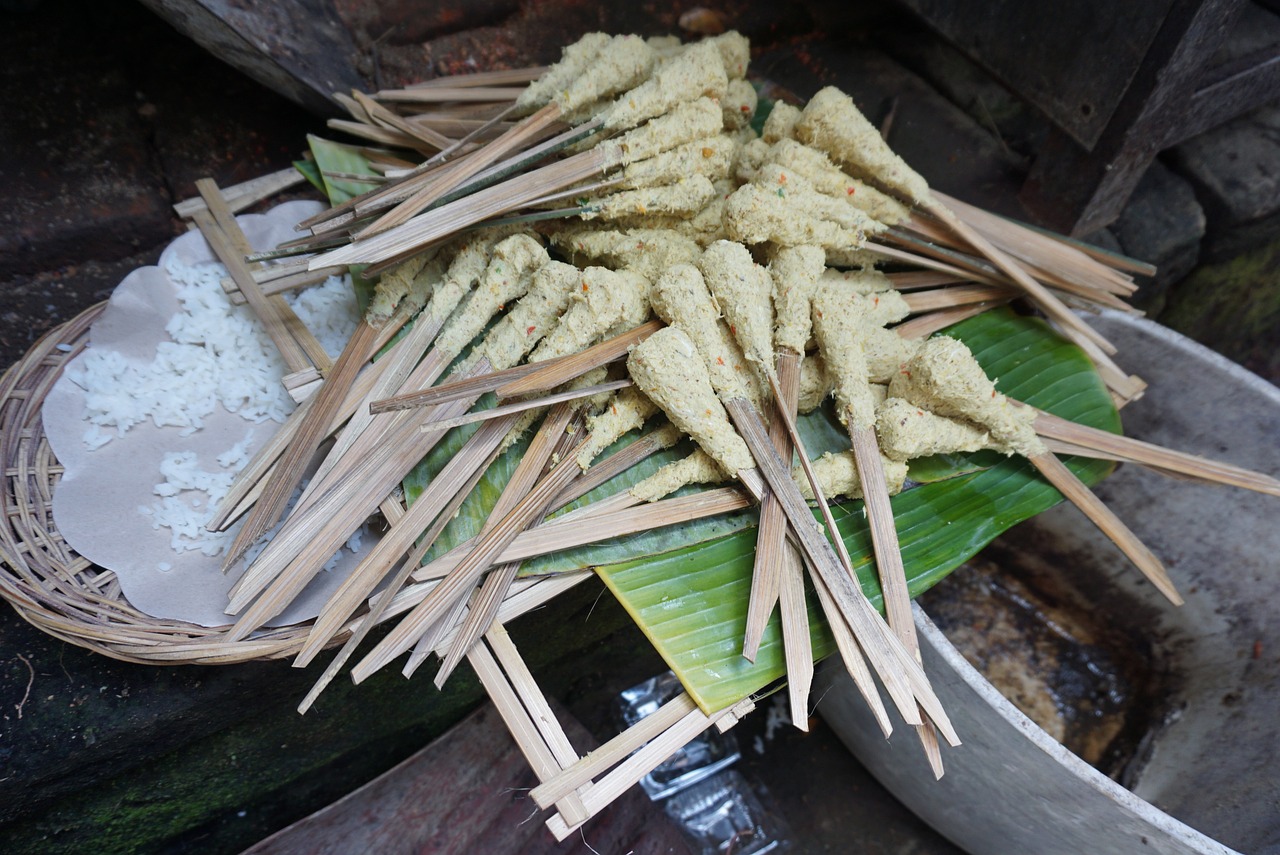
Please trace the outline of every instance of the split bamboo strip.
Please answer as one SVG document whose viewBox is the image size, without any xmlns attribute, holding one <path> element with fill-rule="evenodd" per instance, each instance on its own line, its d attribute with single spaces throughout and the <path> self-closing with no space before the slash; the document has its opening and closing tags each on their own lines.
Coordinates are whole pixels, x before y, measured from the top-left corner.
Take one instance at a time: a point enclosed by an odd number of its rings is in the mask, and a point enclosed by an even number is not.
<svg viewBox="0 0 1280 855">
<path fill-rule="evenodd" d="M 782 575 L 791 570 L 786 539 L 788 524 L 783 509 L 770 491 L 761 501 L 755 553 L 741 655 L 749 661 L 754 662 L 769 618 L 778 602 Z M 793 453 L 780 413 L 775 413 L 770 425 L 770 438 L 783 459 L 790 459 Z M 775 400 L 775 410 L 787 405 L 787 399 L 780 397 Z M 778 360 L 778 374 L 782 377 L 784 356 L 780 354 Z M 779 384 L 786 395 L 790 381 L 789 377 Z M 788 362 L 799 362 L 794 353 L 786 354 Z M 794 654 L 784 643 L 784 652 L 789 660 Z M 787 674 L 791 674 L 792 662 L 787 662 Z"/>
<path fill-rule="evenodd" d="M 1128 276 L 1117 271 L 1123 269 L 1147 276 L 1155 274 L 1155 267 L 1115 253 L 1110 253 L 1084 243 L 1027 226 L 935 191 L 934 195 L 976 229 L 1010 252 L 1032 263 L 1047 267 L 1068 276 L 1076 276 L 1084 284 L 1094 281 L 1119 284 L 1130 293 L 1136 290 Z"/>
<path fill-rule="evenodd" d="M 532 490 L 547 464 L 557 459 L 557 452 L 563 452 L 582 425 L 576 417 L 577 408 L 565 402 L 551 407 L 502 491 L 471 550 L 483 549 L 486 539 L 497 526 L 492 522 L 505 519 Z M 443 660 L 435 679 L 436 686 L 441 687 L 466 652 L 488 629 L 520 565 L 515 562 L 495 562 L 481 582 L 468 608 L 468 614 L 456 634 L 453 644 L 443 655 Z M 542 512 L 542 516 L 549 510 L 549 505 Z"/>
<path fill-rule="evenodd" d="M 502 442 L 514 419 L 488 424 L 471 437 L 461 451 L 451 459 L 410 507 L 405 517 L 382 535 L 338 589 L 321 608 L 295 661 L 297 667 L 305 666 L 316 656 L 364 601 L 413 547 L 414 542 L 430 525 L 435 532 L 433 522 L 447 524 L 449 518 L 442 518 L 442 510 L 450 505 L 467 486 L 474 484 L 477 473 L 485 471 L 495 458 Z"/>
<path fill-rule="evenodd" d="M 1074 444 L 1083 450 L 1104 451 L 1117 460 L 1130 462 L 1215 483 L 1237 487 L 1280 497 L 1280 479 L 1232 465 L 1168 449 L 1136 439 L 1081 425 L 1042 411 L 1036 416 L 1035 427 L 1038 434 Z"/>
<path fill-rule="evenodd" d="M 282 425 L 236 476 L 231 487 L 208 526 L 208 530 L 225 530 L 233 521 L 246 512 L 259 493 L 272 466 L 291 440 L 305 417 L 306 412 L 313 403 L 308 399 L 300 404 L 286 419 Z M 342 426 L 373 387 L 379 375 L 391 363 L 381 361 L 365 368 L 358 376 L 329 427 L 330 435 Z"/>
<path fill-rule="evenodd" d="M 908 264 L 931 271 L 951 276 L 962 282 L 976 282 L 996 286 L 1005 284 L 1004 278 L 992 276 L 986 273 L 969 270 L 928 257 L 875 242 L 867 241 L 862 248 L 892 261 Z"/>
<path fill-rule="evenodd" d="M 548 363 L 529 363 L 525 362 L 508 368 L 446 382 L 418 391 L 402 393 L 392 396 L 371 401 L 368 408 L 370 413 L 377 414 L 437 405 L 454 400 L 477 399 L 486 392 L 493 391 L 507 381 L 521 377 L 540 369 Z"/>
<path fill-rule="evenodd" d="M 542 808 L 547 809 L 560 798 L 587 785 L 697 709 L 691 697 L 684 691 L 679 695 L 663 704 L 655 711 L 580 758 L 561 772 L 530 791 L 529 796 Z"/>
<path fill-rule="evenodd" d="M 468 480 L 440 510 L 432 523 L 421 535 L 417 543 L 401 563 L 381 594 L 370 598 L 367 612 L 364 617 L 348 621 L 346 626 L 330 634 L 330 641 L 346 630 L 351 634 L 298 706 L 298 712 L 304 714 L 337 675 L 367 636 L 369 631 L 380 622 L 411 575 L 483 475 L 486 469 L 477 467 Z M 318 638 L 330 632 L 327 628 L 320 628 L 317 619 L 309 632 Z M 304 649 L 298 653 L 294 664 L 298 667 L 308 664 L 312 657 L 302 658 L 308 651 Z"/>
<path fill-rule="evenodd" d="M 699 710 L 695 710 L 634 753 L 602 778 L 584 794 L 583 801 L 591 817 L 597 814 L 634 785 L 707 729 L 722 719 L 731 718 L 737 721 L 754 709 L 754 702 L 748 699 L 732 707 L 709 715 Z M 579 826 L 570 825 L 561 817 L 553 816 L 546 824 L 557 839 L 562 841 Z"/>
<path fill-rule="evenodd" d="M 411 147 L 421 150 L 425 153 L 428 149 L 443 150 L 450 147 L 455 141 L 427 128 L 410 123 L 389 109 L 384 107 L 358 91 L 353 91 L 352 96 L 363 109 L 372 123 L 387 129 L 397 131 L 413 138 L 417 143 Z"/>
<path fill-rule="evenodd" d="M 976 284 L 972 285 L 958 285 L 906 293 L 903 298 L 912 314 L 916 314 L 975 304 L 988 304 L 1007 301 L 1016 296 L 1016 292 L 1006 287 Z"/>
<path fill-rule="evenodd" d="M 1052 454 L 1045 452 L 1028 458 L 1043 475 L 1109 537 L 1154 585 L 1175 605 L 1182 605 L 1183 601 L 1160 561 L 1106 505 L 1086 487 Z"/>
<path fill-rule="evenodd" d="M 359 233 L 356 239 L 364 239 L 401 224 L 430 206 L 474 176 L 506 155 L 524 148 L 545 128 L 559 117 L 559 108 L 547 107 L 518 123 L 502 136 L 468 155 L 464 160 L 454 161 L 459 167 L 448 171 L 438 180 L 423 187 Z"/>
<path fill-rule="evenodd" d="M 523 87 L 461 86 L 442 86 L 377 91 L 374 96 L 379 102 L 398 104 L 432 104 L 442 102 L 476 102 L 491 103 L 512 101 L 523 91 Z"/>
<path fill-rule="evenodd" d="M 810 577 L 821 608 L 834 638 L 842 661 L 848 674 L 864 700 L 885 737 L 889 737 L 892 732 L 892 724 L 856 638 L 841 613 L 826 583 L 819 573 L 811 573 Z"/>
<path fill-rule="evenodd" d="M 1108 295 L 1121 297 L 1132 295 L 1137 287 L 1130 277 L 1104 265 L 1096 264 L 1093 259 L 1057 241 L 1049 241 L 1048 258 L 1044 252 L 1018 253 L 1000 240 L 1000 231 L 987 234 L 997 245 L 1010 251 L 1025 265 L 1031 274 L 1047 284 L 1092 297 Z M 918 213 L 905 227 L 931 244 L 961 253 L 968 248 L 966 244 L 932 218 Z"/>
<path fill-rule="evenodd" d="M 778 601 L 783 640 L 791 718 L 797 728 L 808 731 L 808 702 L 814 671 L 814 663 L 804 591 L 804 573 L 802 561 L 792 545 L 785 542 L 786 528 L 785 513 L 771 495 L 766 503 L 762 503 L 758 544 L 767 545 L 767 551 L 777 553 L 778 559 L 773 590 L 765 588 L 761 599 L 774 595 Z M 793 451 L 787 428 L 788 421 L 796 410 L 800 379 L 800 355 L 783 348 L 777 359 L 777 387 L 775 423 L 770 425 L 770 438 L 782 459 L 789 460 Z M 765 524 L 765 510 L 770 511 L 774 528 L 766 539 Z M 744 656 L 748 646 L 744 636 Z M 748 632 L 752 628 L 748 619 Z"/>
<path fill-rule="evenodd" d="M 923 314 L 895 326 L 892 330 L 904 338 L 910 339 L 917 338 L 922 339 L 963 320 L 981 314 L 1000 302 L 989 304 L 977 304 Z"/>
<path fill-rule="evenodd" d="M 969 279 L 928 270 L 889 273 L 887 276 L 896 291 L 905 292 L 929 288 L 952 285 L 958 285 L 969 281 Z"/>
<path fill-rule="evenodd" d="M 741 407 L 738 416 L 745 416 L 738 426 L 760 468 L 738 474 L 744 484 L 759 500 L 766 482 L 778 496 L 811 565 L 823 577 L 835 602 L 905 721 L 913 725 L 922 723 L 919 710 L 924 709 L 951 745 L 960 743 L 919 665 L 895 637 L 842 566 L 827 540 L 821 536 L 785 465 L 768 444 L 763 426 Z"/>
<path fill-rule="evenodd" d="M 376 338 L 376 329 L 362 321 L 317 393 L 314 404 L 309 408 L 290 443 L 281 456 L 248 517 L 228 549 L 223 564 L 224 569 L 239 560 L 253 543 L 278 521 L 295 489 L 301 482 L 307 468 L 329 429 L 329 425 L 362 365 L 369 361 L 372 341 Z"/>
<path fill-rule="evenodd" d="M 663 327 L 660 321 L 649 321 L 642 325 L 570 356 L 539 363 L 538 368 L 519 378 L 505 383 L 494 390 L 498 396 L 502 398 L 539 393 L 553 389 L 580 376 L 595 367 L 624 357 L 632 347 Z"/>
<path fill-rule="evenodd" d="M 353 679 L 360 682 L 407 650 L 463 596 L 468 592 L 531 519 L 545 512 L 549 504 L 575 474 L 576 466 L 571 460 L 563 460 L 522 499 L 512 512 L 494 525 L 491 530 L 447 577 L 359 663 L 352 670 Z"/>
<path fill-rule="evenodd" d="M 551 708 L 528 666 L 510 637 L 504 625 L 496 622 L 485 634 L 485 639 L 498 662 L 507 675 L 510 684 L 559 765 L 562 772 L 579 761 L 580 757 Z"/>
<path fill-rule="evenodd" d="M 850 422 L 849 431 L 862 489 L 867 518 L 871 529 L 873 549 L 882 590 L 886 619 L 905 648 L 920 661 L 920 650 L 911 609 L 911 601 L 893 514 L 874 428 L 857 428 Z M 922 709 L 922 723 L 915 727 L 931 769 L 936 778 L 942 778 L 943 767 L 937 733 Z"/>
<path fill-rule="evenodd" d="M 416 422 L 411 421 L 390 434 L 367 455 L 362 455 L 343 471 L 338 484 L 317 494 L 312 504 L 293 514 L 232 589 L 227 613 L 244 613 L 231 632 L 234 636 L 245 637 L 284 608 L 386 496 L 421 457 L 422 452 L 409 440 L 421 436 Z M 457 408 L 457 404 L 446 404 L 443 409 Z"/>
<path fill-rule="evenodd" d="M 541 734 L 536 724 L 522 704 L 487 646 L 479 645 L 472 649 L 468 657 L 477 676 L 486 690 L 516 743 L 540 781 L 550 779 L 561 772 L 563 768 Z M 580 823 L 592 816 L 575 792 L 565 796 L 556 806 L 567 815 L 566 821 Z"/>
<path fill-rule="evenodd" d="M 630 379 L 624 379 L 551 394 L 510 404 L 500 405 L 487 410 L 482 410 L 446 419 L 435 420 L 423 426 L 423 430 L 449 429 L 553 405 L 582 399 L 632 386 Z"/>
<path fill-rule="evenodd" d="M 734 488 L 719 488 L 644 504 L 624 504 L 630 494 L 617 494 L 521 532 L 494 560 L 504 563 L 517 562 L 589 544 L 718 515 L 750 507 L 750 500 Z M 472 541 L 468 541 L 414 573 L 415 582 L 444 577 L 460 563 Z M 624 501 L 611 502 L 616 497 Z"/>
<path fill-rule="evenodd" d="M 965 239 L 975 250 L 991 261 L 1025 291 L 1050 319 L 1056 322 L 1063 333 L 1075 343 L 1083 347 L 1086 342 L 1109 356 L 1115 354 L 1116 348 L 1094 329 L 1082 321 L 1055 296 L 1029 275 L 1016 261 L 993 245 L 972 227 L 958 217 L 939 200 L 935 198 L 924 208 Z"/>
<path fill-rule="evenodd" d="M 410 84 L 404 88 L 411 90 L 435 88 L 443 86 L 454 87 L 487 86 L 528 83 L 546 73 L 548 66 L 534 66 L 521 68 L 475 72 L 453 75 L 447 75 Z"/>
<path fill-rule="evenodd" d="M 316 256 L 311 263 L 312 268 L 363 263 L 374 263 L 432 242 L 488 218 L 519 207 L 526 202 L 591 176 L 602 168 L 600 153 L 593 149 L 520 176 L 518 190 L 507 183 L 490 187 L 422 214 L 407 223 L 361 242 Z"/>
<path fill-rule="evenodd" d="M 268 301 L 251 277 L 240 253 L 235 250 L 213 218 L 207 211 L 196 212 L 192 218 L 219 259 L 225 265 L 279 351 L 289 372 L 294 372 L 313 367 L 306 354 L 294 338 L 289 326 L 280 315 L 277 307 Z"/>
<path fill-rule="evenodd" d="M 302 173 L 291 166 L 282 170 L 222 188 L 220 192 L 229 210 L 233 213 L 238 213 L 258 202 L 270 197 L 284 190 L 302 183 L 306 180 Z M 178 216 L 185 219 L 193 217 L 198 211 L 207 210 L 207 205 L 201 196 L 186 199 L 173 205 L 173 209 Z"/>
</svg>

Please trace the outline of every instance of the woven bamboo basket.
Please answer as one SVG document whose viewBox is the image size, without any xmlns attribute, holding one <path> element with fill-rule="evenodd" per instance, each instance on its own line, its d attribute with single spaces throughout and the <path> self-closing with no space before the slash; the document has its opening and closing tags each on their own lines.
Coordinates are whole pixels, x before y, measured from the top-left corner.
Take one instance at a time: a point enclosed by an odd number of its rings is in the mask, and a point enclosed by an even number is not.
<svg viewBox="0 0 1280 855">
<path fill-rule="evenodd" d="M 0 379 L 0 444 L 4 460 L 3 525 L 0 531 L 0 593 L 27 622 L 58 638 L 120 660 L 145 664 L 227 664 L 252 660 L 290 657 L 300 649 L 308 627 L 307 623 L 268 630 L 240 642 L 226 639 L 228 627 L 207 627 L 181 621 L 153 617 L 134 608 L 123 596 L 115 575 L 76 553 L 62 538 L 52 517 L 52 493 L 63 471 L 45 437 L 41 415 L 42 403 L 67 363 L 85 348 L 90 325 L 107 306 L 103 302 L 48 333 Z M 333 643 L 347 640 L 344 632 Z"/>
</svg>

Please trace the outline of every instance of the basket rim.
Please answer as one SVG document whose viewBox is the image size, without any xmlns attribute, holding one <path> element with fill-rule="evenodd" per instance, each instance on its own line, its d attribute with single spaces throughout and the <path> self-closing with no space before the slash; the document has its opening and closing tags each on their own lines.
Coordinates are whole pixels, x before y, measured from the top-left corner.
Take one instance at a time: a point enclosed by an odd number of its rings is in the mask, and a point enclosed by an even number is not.
<svg viewBox="0 0 1280 855">
<path fill-rule="evenodd" d="M 300 651 L 310 628 L 311 621 L 264 630 L 238 642 L 229 640 L 231 625 L 212 627 L 149 615 L 135 608 L 123 595 L 113 572 L 95 565 L 75 552 L 62 538 L 52 518 L 52 494 L 63 471 L 45 437 L 41 414 L 42 402 L 67 365 L 88 343 L 90 326 L 107 307 L 105 300 L 85 310 L 73 319 L 48 331 L 0 379 L 0 449 L 5 467 L 4 490 L 0 492 L 0 595 L 30 624 L 62 640 L 120 660 L 142 664 L 225 664 L 290 657 Z M 330 645 L 347 640 L 348 630 L 331 640 Z"/>
</svg>

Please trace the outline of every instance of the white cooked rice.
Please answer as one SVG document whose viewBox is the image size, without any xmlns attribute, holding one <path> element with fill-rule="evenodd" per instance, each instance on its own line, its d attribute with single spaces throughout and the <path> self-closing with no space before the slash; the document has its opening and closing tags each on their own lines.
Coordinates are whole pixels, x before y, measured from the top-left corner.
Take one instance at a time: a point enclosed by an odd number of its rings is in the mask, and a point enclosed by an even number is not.
<svg viewBox="0 0 1280 855">
<path fill-rule="evenodd" d="M 256 423 L 270 419 L 281 423 L 294 407 L 281 382 L 287 368 L 250 307 L 232 305 L 219 283 L 228 273 L 220 263 L 184 264 L 175 255 L 167 259 L 164 270 L 175 288 L 180 308 L 165 327 L 170 340 L 159 342 L 150 364 L 132 364 L 119 352 L 90 347 L 68 376 L 85 390 L 87 430 L 83 439 L 90 448 L 99 448 L 148 418 L 160 427 L 180 427 L 183 437 L 197 431 L 218 406 Z M 230 532 L 208 532 L 205 527 L 238 473 L 250 461 L 247 438 L 217 455 L 218 471 L 201 470 L 194 452 L 173 452 L 164 456 L 159 473 L 165 479 L 152 488 L 159 500 L 137 510 L 150 518 L 153 527 L 170 529 L 170 546 L 177 552 L 196 550 L 212 557 L 223 552 L 232 541 Z M 332 277 L 324 283 L 284 298 L 332 357 L 339 355 L 359 317 L 350 279 Z M 350 545 L 359 549 L 359 534 Z"/>
</svg>

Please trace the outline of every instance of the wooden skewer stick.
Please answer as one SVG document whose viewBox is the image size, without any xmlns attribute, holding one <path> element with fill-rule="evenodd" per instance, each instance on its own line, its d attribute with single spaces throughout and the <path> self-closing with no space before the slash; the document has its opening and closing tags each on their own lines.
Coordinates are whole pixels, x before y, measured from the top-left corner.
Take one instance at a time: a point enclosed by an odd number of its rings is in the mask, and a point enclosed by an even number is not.
<svg viewBox="0 0 1280 855">
<path fill-rule="evenodd" d="M 814 664 L 805 594 L 803 562 L 793 546 L 785 542 L 786 526 L 785 513 L 771 494 L 769 500 L 761 506 L 759 545 L 778 546 L 777 591 L 784 649 L 791 720 L 802 731 L 808 731 L 808 701 L 813 680 Z M 784 461 L 792 456 L 792 448 L 786 422 L 797 407 L 800 376 L 800 355 L 793 353 L 780 354 L 777 364 L 778 389 L 782 394 L 774 399 L 777 411 L 774 424 L 770 424 L 770 438 Z M 766 511 L 770 511 L 771 522 L 778 530 L 765 537 Z M 749 602 L 748 633 L 751 629 L 750 607 L 755 595 L 755 579 L 758 572 L 753 575 L 752 598 Z M 766 589 L 762 592 L 762 599 L 767 598 L 771 592 Z M 744 633 L 744 656 L 747 651 L 747 641 Z M 838 532 L 831 531 L 838 538 Z"/>
<path fill-rule="evenodd" d="M 1111 539 L 1138 568 L 1173 604 L 1181 606 L 1184 602 L 1160 561 L 1113 512 L 1051 453 L 1047 452 L 1028 457 L 1031 463 L 1069 500 L 1074 504 Z"/>
<path fill-rule="evenodd" d="M 422 426 L 423 431 L 452 428 L 562 403 L 578 400 L 600 394 L 618 390 L 632 385 L 630 380 L 624 379 L 551 394 L 541 397 L 499 406 L 446 419 L 434 420 Z"/>
<path fill-rule="evenodd" d="M 927 340 L 907 364 L 906 369 L 891 381 L 889 392 L 942 415 L 965 418 L 986 428 L 994 439 L 1013 452 L 1025 457 L 1068 499 L 1105 533 L 1174 604 L 1181 604 L 1182 600 L 1158 559 L 1075 475 L 1043 447 L 1030 423 L 1020 418 L 1016 408 L 1002 396 L 966 347 L 956 340 L 944 337 Z"/>
<path fill-rule="evenodd" d="M 637 327 L 570 356 L 539 363 L 535 369 L 524 376 L 498 386 L 494 391 L 501 398 L 540 393 L 560 386 L 584 374 L 592 368 L 621 358 L 634 346 L 662 327 L 659 321 L 650 321 Z"/>
<path fill-rule="evenodd" d="M 372 628 L 381 622 L 395 599 L 395 594 L 400 591 L 483 475 L 487 467 L 476 467 L 471 476 L 441 509 L 432 523 L 421 535 L 418 542 L 401 563 L 382 594 L 370 599 L 368 614 L 351 631 L 349 637 L 304 698 L 298 708 L 299 714 L 305 714 L 323 691 L 338 674 L 363 642 Z M 313 635 L 318 640 L 328 635 L 321 645 L 326 645 L 343 630 L 322 629 L 318 618 L 308 634 L 308 643 Z M 303 667 L 315 657 L 305 646 L 295 659 L 294 666 Z M 330 601 L 340 596 L 338 592 Z"/>
<path fill-rule="evenodd" d="M 500 137 L 467 156 L 465 163 L 459 168 L 451 170 L 439 180 L 424 187 L 362 231 L 356 238 L 372 236 L 402 223 L 428 207 L 478 173 L 509 153 L 523 148 L 546 127 L 559 118 L 559 109 L 551 105 L 524 119 Z"/>
<path fill-rule="evenodd" d="M 465 74 L 447 75 L 411 84 L 404 88 L 411 90 L 426 89 L 445 86 L 450 87 L 491 86 L 522 84 L 528 83 L 545 74 L 548 66 L 532 66 L 522 68 L 475 72 Z"/>
<path fill-rule="evenodd" d="M 1168 449 L 1132 438 L 1078 424 L 1039 410 L 1035 422 L 1036 431 L 1043 437 L 1055 438 L 1079 446 L 1082 452 L 1105 451 L 1117 460 L 1135 463 L 1160 470 L 1202 479 L 1209 482 L 1238 487 L 1280 497 L 1280 480 L 1251 470 Z"/>
<path fill-rule="evenodd" d="M 579 427 L 578 408 L 566 403 L 555 405 L 547 415 L 502 492 L 491 514 L 491 518 L 504 518 L 532 488 L 546 464 L 568 449 Z M 458 630 L 452 644 L 445 654 L 435 679 L 436 687 L 441 687 L 466 652 L 480 636 L 488 631 L 520 565 L 513 562 L 495 564 L 485 577 L 470 604 L 466 618 Z M 479 549 L 488 531 L 482 530 L 477 545 Z"/>
<path fill-rule="evenodd" d="M 514 416 L 504 420 L 487 424 L 472 437 L 431 482 L 423 493 L 410 507 L 404 518 L 390 528 L 369 551 L 354 570 L 321 609 L 295 662 L 300 667 L 307 665 L 406 553 L 412 550 L 414 540 L 434 521 L 441 520 L 441 510 L 452 502 L 466 485 L 474 483 L 475 473 L 482 473 L 493 461 L 507 432 L 515 422 Z"/>
<path fill-rule="evenodd" d="M 429 104 L 441 102 L 481 102 L 488 103 L 505 102 L 513 100 L 523 91 L 523 87 L 465 86 L 441 86 L 412 89 L 382 90 L 375 93 L 375 98 L 383 102 L 409 104 Z"/>
<path fill-rule="evenodd" d="M 443 580 L 351 671 L 355 682 L 362 681 L 413 645 L 419 637 L 450 611 L 460 596 L 464 596 L 531 519 L 545 512 L 550 502 L 569 482 L 575 473 L 576 465 L 570 460 L 563 460 L 523 498 L 509 514 L 493 526 L 489 536 L 477 545 L 450 575 Z"/>
</svg>

